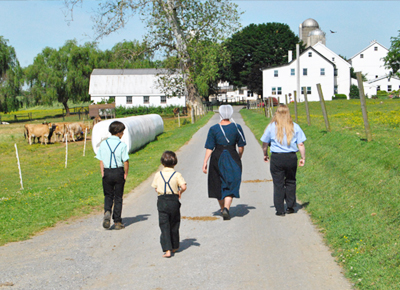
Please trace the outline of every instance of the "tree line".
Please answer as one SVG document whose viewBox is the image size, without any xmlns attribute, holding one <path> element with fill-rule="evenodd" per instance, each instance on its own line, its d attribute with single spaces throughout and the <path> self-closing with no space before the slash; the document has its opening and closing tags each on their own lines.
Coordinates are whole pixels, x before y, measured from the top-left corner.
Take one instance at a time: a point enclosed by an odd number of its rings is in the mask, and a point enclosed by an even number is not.
<svg viewBox="0 0 400 290">
<path fill-rule="evenodd" d="M 146 25 L 148 31 L 142 42 L 134 41 L 126 41 L 117 44 L 110 50 L 100 51 L 94 41 L 80 46 L 75 40 L 68 40 L 63 47 L 56 49 L 47 47 L 35 57 L 34 63 L 26 68 L 21 69 L 13 49 L 4 38 L 0 38 L 0 57 L 5 50 L 7 57 L 0 60 L 1 85 L 0 98 L 0 111 L 7 112 L 17 109 L 22 97 L 33 103 L 50 104 L 60 101 L 68 112 L 68 99 L 76 102 L 89 100 L 88 90 L 91 71 L 95 68 L 164 68 L 171 72 L 161 79 L 166 96 L 180 95 L 184 89 L 188 106 L 199 106 L 203 99 L 216 92 L 218 80 L 226 81 L 237 87 L 246 86 L 255 93 L 262 94 L 262 68 L 277 66 L 287 63 L 287 50 L 293 50 L 295 59 L 295 45 L 300 42 L 302 50 L 304 46 L 287 24 L 278 23 L 252 24 L 240 30 L 240 13 L 237 9 L 237 5 L 227 0 L 155 0 L 119 1 L 107 0 L 101 2 L 95 17 L 95 31 L 100 38 L 116 31 L 125 25 L 130 18 L 138 15 Z M 84 0 L 64 0 L 72 14 L 75 6 Z M 394 72 L 398 61 L 394 56 L 385 62 L 392 67 Z M 153 61 L 156 52 L 163 56 L 161 61 Z M 26 92 L 20 91 L 24 82 L 29 86 Z M 395 41 L 400 42 L 398 37 L 391 41 Z"/>
</svg>

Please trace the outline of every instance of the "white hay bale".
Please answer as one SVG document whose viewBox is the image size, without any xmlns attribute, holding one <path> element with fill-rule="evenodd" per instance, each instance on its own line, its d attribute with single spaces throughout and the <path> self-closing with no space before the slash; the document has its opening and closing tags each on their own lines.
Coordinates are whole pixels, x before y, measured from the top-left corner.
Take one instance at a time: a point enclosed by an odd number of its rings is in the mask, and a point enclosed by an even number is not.
<svg viewBox="0 0 400 290">
<path fill-rule="evenodd" d="M 108 130 L 111 123 L 115 121 L 119 121 L 123 123 L 126 128 L 121 139 L 128 147 L 128 152 L 131 153 L 148 143 L 155 140 L 156 136 L 162 133 L 164 129 L 163 121 L 160 115 L 154 114 L 148 114 L 150 115 L 137 116 L 122 118 L 104 120 L 98 123 L 93 127 L 92 134 L 92 146 L 96 155 L 101 142 L 111 136 Z"/>
</svg>

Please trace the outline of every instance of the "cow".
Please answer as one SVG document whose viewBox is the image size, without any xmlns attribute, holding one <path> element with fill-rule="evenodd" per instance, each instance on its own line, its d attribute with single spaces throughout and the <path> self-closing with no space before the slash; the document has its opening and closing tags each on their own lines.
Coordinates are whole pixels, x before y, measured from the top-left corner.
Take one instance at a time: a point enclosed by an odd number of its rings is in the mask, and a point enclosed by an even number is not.
<svg viewBox="0 0 400 290">
<path fill-rule="evenodd" d="M 81 135 L 79 136 L 82 137 L 83 133 L 83 127 L 84 127 L 82 123 L 71 123 L 67 125 L 67 132 L 71 137 L 74 142 L 75 142 L 75 136 Z"/>
<path fill-rule="evenodd" d="M 46 146 L 47 144 L 47 140 L 51 140 L 51 137 L 53 133 L 57 126 L 54 124 L 48 123 L 50 124 L 45 125 L 41 124 L 29 124 L 25 125 L 25 128 L 28 139 L 29 140 L 29 144 L 32 145 L 32 139 L 30 138 L 34 137 L 41 138 L 41 144 L 45 143 Z"/>
<path fill-rule="evenodd" d="M 101 117 L 98 115 L 94 118 L 93 122 L 93 126 L 101 121 Z"/>
<path fill-rule="evenodd" d="M 64 141 L 65 134 L 67 134 L 67 127 L 69 124 L 70 123 L 62 122 L 60 123 L 55 123 L 56 127 L 55 132 L 54 130 L 55 140 L 58 141 L 62 140 L 63 143 Z"/>
</svg>

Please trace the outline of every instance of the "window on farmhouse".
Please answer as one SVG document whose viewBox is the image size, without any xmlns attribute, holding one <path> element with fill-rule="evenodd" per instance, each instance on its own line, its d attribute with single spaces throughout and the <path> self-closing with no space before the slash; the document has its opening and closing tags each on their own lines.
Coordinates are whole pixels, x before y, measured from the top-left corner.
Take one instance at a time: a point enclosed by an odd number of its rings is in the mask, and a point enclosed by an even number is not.
<svg viewBox="0 0 400 290">
<path fill-rule="evenodd" d="M 307 74 L 307 68 L 303 68 L 303 75 L 306 76 Z"/>
<path fill-rule="evenodd" d="M 308 57 L 312 57 L 312 52 L 309 52 L 308 55 Z"/>
<path fill-rule="evenodd" d="M 272 95 L 276 95 L 276 87 L 272 87 Z"/>
<path fill-rule="evenodd" d="M 166 96 L 160 96 L 160 100 L 161 104 L 166 104 Z"/>
<path fill-rule="evenodd" d="M 378 47 L 376 45 L 374 48 L 374 51 L 378 51 Z"/>
<path fill-rule="evenodd" d="M 243 89 L 239 89 L 239 95 L 243 95 L 244 94 L 244 90 Z"/>
<path fill-rule="evenodd" d="M 280 95 L 282 94 L 282 88 L 280 87 L 278 87 L 278 90 L 277 94 Z"/>
<path fill-rule="evenodd" d="M 387 89 L 388 92 L 392 91 L 392 86 L 390 85 L 388 85 L 388 91 Z"/>
<path fill-rule="evenodd" d="M 278 77 L 278 70 L 274 70 L 274 77 Z"/>
<path fill-rule="evenodd" d="M 380 85 L 377 86 L 377 91 L 380 91 Z"/>
<path fill-rule="evenodd" d="M 132 96 L 127 96 L 126 99 L 126 104 L 132 104 Z"/>
<path fill-rule="evenodd" d="M 304 95 L 304 87 L 301 87 L 301 94 Z"/>
<path fill-rule="evenodd" d="M 149 96 L 144 96 L 143 99 L 143 103 L 145 104 L 149 104 Z"/>
<path fill-rule="evenodd" d="M 320 75 L 325 75 L 325 70 L 326 69 L 322 68 L 320 70 Z"/>
<path fill-rule="evenodd" d="M 332 61 L 334 62 L 335 61 L 335 57 L 332 57 Z"/>
<path fill-rule="evenodd" d="M 334 87 L 334 94 L 338 94 L 338 87 L 336 84 Z"/>
<path fill-rule="evenodd" d="M 295 74 L 295 69 L 292 68 L 291 71 L 291 75 L 294 76 Z"/>
<path fill-rule="evenodd" d="M 311 87 L 307 87 L 307 94 L 311 94 Z"/>
<path fill-rule="evenodd" d="M 338 70 L 336 69 L 334 69 L 334 76 L 338 76 Z"/>
<path fill-rule="evenodd" d="M 360 58 L 364 58 L 364 55 L 362 54 L 360 54 Z"/>
</svg>

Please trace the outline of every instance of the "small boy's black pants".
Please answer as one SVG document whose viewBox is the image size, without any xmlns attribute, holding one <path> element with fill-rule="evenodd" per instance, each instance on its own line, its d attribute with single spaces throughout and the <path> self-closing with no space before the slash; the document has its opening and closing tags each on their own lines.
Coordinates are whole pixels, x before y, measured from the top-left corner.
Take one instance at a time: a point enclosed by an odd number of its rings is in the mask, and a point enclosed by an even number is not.
<svg viewBox="0 0 400 290">
<path fill-rule="evenodd" d="M 119 167 L 121 168 L 104 169 L 104 176 L 102 182 L 103 186 L 104 198 L 104 212 L 108 211 L 112 212 L 112 217 L 114 221 L 114 223 L 122 221 L 121 215 L 122 211 L 122 207 L 124 187 L 125 182 L 124 175 L 124 167 Z M 113 205 L 114 207 L 113 211 L 112 211 Z"/>
<path fill-rule="evenodd" d="M 167 194 L 158 196 L 157 206 L 159 215 L 159 224 L 161 231 L 160 241 L 163 252 L 170 250 L 177 249 L 179 248 L 179 240 L 180 214 L 180 208 L 181 204 L 179 201 L 179 196 L 174 194 Z"/>
<path fill-rule="evenodd" d="M 274 205 L 277 212 L 282 213 L 284 212 L 284 201 L 286 201 L 287 207 L 293 208 L 296 203 L 296 182 L 297 160 L 297 156 L 295 152 L 290 153 L 271 153 L 270 170 L 273 181 L 274 187 Z"/>
</svg>

